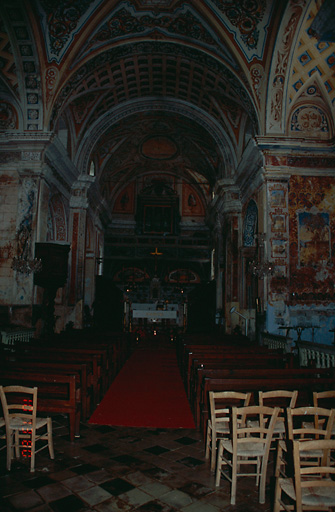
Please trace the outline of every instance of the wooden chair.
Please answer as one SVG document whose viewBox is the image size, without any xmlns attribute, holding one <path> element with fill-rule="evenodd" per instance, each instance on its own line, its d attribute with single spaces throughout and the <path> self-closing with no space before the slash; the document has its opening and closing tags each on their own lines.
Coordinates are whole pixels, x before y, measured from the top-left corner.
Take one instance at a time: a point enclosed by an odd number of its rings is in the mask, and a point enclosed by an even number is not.
<svg viewBox="0 0 335 512">
<path fill-rule="evenodd" d="M 315 392 L 314 390 L 313 395 L 313 405 L 316 407 L 335 408 L 335 390 L 326 390 L 328 391 Z M 335 436 L 335 423 L 334 421 L 332 432 L 332 436 Z"/>
<path fill-rule="evenodd" d="M 295 409 L 288 408 L 286 412 L 287 418 L 287 437 L 289 440 L 302 439 L 300 438 L 312 440 L 325 438 L 330 439 L 334 423 L 334 419 L 335 409 L 331 409 L 312 406 L 303 406 Z"/>
<path fill-rule="evenodd" d="M 219 392 L 209 391 L 210 417 L 207 422 L 206 449 L 205 456 L 207 460 L 211 454 L 211 471 L 214 472 L 215 468 L 217 452 L 217 443 L 219 438 L 229 438 L 231 427 L 231 406 L 248 406 L 250 402 L 251 393 L 236 392 L 232 391 L 223 392 Z"/>
<path fill-rule="evenodd" d="M 222 439 L 219 441 L 216 473 L 216 486 L 219 486 L 221 475 L 228 479 L 231 483 L 231 504 L 235 504 L 236 498 L 237 477 L 242 476 L 256 476 L 256 485 L 259 485 L 259 503 L 265 503 L 265 491 L 267 468 L 269 454 L 274 428 L 279 412 L 279 407 L 273 408 L 258 405 L 236 408 L 232 407 L 232 436 L 230 440 Z M 254 465 L 254 472 L 244 472 L 240 469 L 245 465 Z M 223 465 L 232 471 L 229 473 L 221 468 Z"/>
<path fill-rule="evenodd" d="M 297 390 L 292 391 L 286 390 L 271 390 L 266 392 L 262 391 L 259 391 L 259 405 L 273 407 L 280 407 L 280 411 L 274 429 L 273 436 L 273 440 L 280 438 L 284 438 L 286 429 L 285 424 L 285 412 L 287 408 L 293 409 L 296 405 L 298 394 Z"/>
<path fill-rule="evenodd" d="M 0 428 L 1 430 L 5 428 L 5 421 L 3 417 L 0 417 Z M 6 440 L 6 434 L 0 432 L 0 440 Z M 0 451 L 5 448 L 6 448 L 6 444 L 5 442 L 3 446 L 0 446 Z"/>
<path fill-rule="evenodd" d="M 302 512 L 308 510 L 318 511 L 319 510 L 326 510 L 330 511 L 335 505 L 335 469 L 334 465 L 335 443 L 335 439 L 323 439 L 311 440 L 297 439 L 290 442 L 292 443 L 293 476 L 281 476 L 278 472 L 276 475 L 276 481 L 273 512 L 288 511 Z M 315 453 L 322 454 L 315 460 Z"/>
<path fill-rule="evenodd" d="M 7 468 L 9 472 L 11 468 L 11 462 L 14 455 L 18 458 L 20 455 L 20 449 L 25 451 L 30 457 L 30 471 L 35 472 L 35 455 L 43 449 L 48 447 L 51 459 L 54 459 L 54 455 L 52 435 L 52 423 L 51 418 L 41 418 L 37 417 L 37 387 L 32 388 L 23 386 L 0 386 L 0 396 L 3 410 L 6 429 L 7 463 Z M 48 441 L 37 448 L 36 445 L 37 441 Z M 41 434 L 37 433 L 42 429 Z"/>
<path fill-rule="evenodd" d="M 286 412 L 287 425 L 286 440 L 279 440 L 278 445 L 275 467 L 275 474 L 276 478 L 290 476 L 290 469 L 292 465 L 292 461 L 290 457 L 290 449 L 293 441 L 298 440 L 309 441 L 326 439 L 330 439 L 335 419 L 335 409 L 328 409 L 310 406 L 306 406 L 292 409 L 288 408 Z M 315 451 L 314 456 L 315 464 L 317 464 L 323 453 Z"/>
</svg>

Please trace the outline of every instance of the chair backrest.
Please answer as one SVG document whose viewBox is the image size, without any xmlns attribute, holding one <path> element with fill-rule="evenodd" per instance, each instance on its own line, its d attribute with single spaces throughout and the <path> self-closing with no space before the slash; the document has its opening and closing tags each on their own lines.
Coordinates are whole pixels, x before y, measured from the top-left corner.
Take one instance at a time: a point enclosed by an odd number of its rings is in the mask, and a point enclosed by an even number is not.
<svg viewBox="0 0 335 512">
<path fill-rule="evenodd" d="M 297 390 L 292 391 L 290 390 L 272 390 L 268 391 L 259 391 L 258 397 L 259 401 L 259 405 L 265 405 L 271 407 L 280 407 L 281 409 L 280 413 L 283 413 L 288 407 L 293 409 L 296 405 L 298 394 Z"/>
<path fill-rule="evenodd" d="M 219 391 L 221 392 L 210 391 L 209 394 L 210 411 L 212 427 L 215 432 L 219 428 L 221 432 L 224 430 L 230 431 L 231 411 L 233 406 L 248 406 L 250 402 L 251 396 L 251 392 Z"/>
<path fill-rule="evenodd" d="M 37 395 L 38 387 L 12 386 L 0 386 L 0 395 L 6 427 L 9 425 L 15 425 L 15 419 L 21 423 L 24 422 L 30 429 L 36 427 L 37 399 Z"/>
<path fill-rule="evenodd" d="M 287 409 L 287 433 L 288 439 L 292 441 L 298 439 L 302 438 L 306 440 L 321 439 L 330 439 L 335 417 L 335 409 L 329 409 L 318 407 L 307 406 L 292 409 L 290 408 Z"/>
<path fill-rule="evenodd" d="M 334 503 L 335 489 L 335 469 L 334 465 L 335 443 L 335 439 L 323 439 L 307 441 L 302 439 L 292 441 L 293 449 L 294 481 L 297 510 L 302 510 L 302 494 L 304 489 L 308 489 L 307 496 L 311 496 L 309 505 L 315 510 L 326 510 L 331 505 L 325 501 L 325 497 L 331 495 Z M 315 453 L 321 454 L 316 463 Z"/>
<path fill-rule="evenodd" d="M 236 450 L 238 444 L 251 443 L 256 447 L 257 444 L 261 443 L 264 449 L 264 453 L 269 450 L 272 439 L 275 424 L 277 420 L 280 409 L 279 407 L 271 408 L 271 407 L 256 405 L 250 405 L 252 406 L 240 407 L 233 407 L 232 412 L 232 437 L 233 449 Z"/>
<path fill-rule="evenodd" d="M 335 408 L 335 390 L 326 390 L 328 391 L 317 392 L 313 391 L 313 405 L 316 407 Z"/>
</svg>

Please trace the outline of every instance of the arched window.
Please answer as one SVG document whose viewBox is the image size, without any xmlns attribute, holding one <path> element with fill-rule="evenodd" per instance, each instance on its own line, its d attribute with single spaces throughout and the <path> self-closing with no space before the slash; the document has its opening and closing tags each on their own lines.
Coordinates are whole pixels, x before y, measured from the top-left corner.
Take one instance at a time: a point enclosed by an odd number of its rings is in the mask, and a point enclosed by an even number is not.
<svg viewBox="0 0 335 512">
<path fill-rule="evenodd" d="M 256 246 L 256 242 L 255 235 L 257 231 L 258 211 L 257 205 L 254 200 L 250 200 L 247 208 L 245 217 L 244 221 L 243 240 L 243 247 L 252 247 Z"/>
</svg>

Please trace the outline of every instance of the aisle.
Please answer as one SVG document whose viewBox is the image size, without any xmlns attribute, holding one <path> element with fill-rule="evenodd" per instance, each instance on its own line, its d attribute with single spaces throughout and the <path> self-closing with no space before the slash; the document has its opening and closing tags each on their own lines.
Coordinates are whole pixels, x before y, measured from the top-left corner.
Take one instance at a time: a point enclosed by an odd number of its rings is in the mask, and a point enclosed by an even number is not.
<svg viewBox="0 0 335 512">
<path fill-rule="evenodd" d="M 90 419 L 89 423 L 102 425 L 162 428 L 195 428 L 194 422 L 179 370 L 174 346 L 169 345 L 154 339 L 143 343 L 136 349 L 116 378 Z"/>
</svg>

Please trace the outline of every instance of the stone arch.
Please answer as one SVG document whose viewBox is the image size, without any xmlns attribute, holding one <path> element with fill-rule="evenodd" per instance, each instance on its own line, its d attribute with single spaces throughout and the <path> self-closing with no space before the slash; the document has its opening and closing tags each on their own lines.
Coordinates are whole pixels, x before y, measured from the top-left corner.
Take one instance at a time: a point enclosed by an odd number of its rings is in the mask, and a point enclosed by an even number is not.
<svg viewBox="0 0 335 512">
<path fill-rule="evenodd" d="M 284 133 L 285 128 L 284 124 L 286 103 L 286 95 L 289 75 L 292 57 L 294 51 L 301 26 L 308 8 L 301 2 L 289 2 L 285 11 L 278 34 L 276 45 L 274 49 L 271 70 L 269 77 L 266 112 L 266 132 L 269 134 L 280 133 Z"/>
<path fill-rule="evenodd" d="M 97 142 L 106 129 L 121 119 L 127 117 L 131 114 L 151 110 L 171 112 L 175 112 L 181 114 L 197 123 L 208 130 L 217 144 L 222 156 L 222 159 L 225 163 L 225 177 L 229 177 L 237 165 L 237 160 L 236 153 L 226 133 L 216 120 L 210 118 L 205 112 L 195 108 L 180 100 L 176 101 L 167 100 L 163 101 L 156 100 L 153 104 L 149 99 L 144 100 L 139 100 L 117 108 L 112 112 L 103 117 L 98 124 L 93 125 L 86 133 L 77 152 L 78 158 L 75 163 L 78 169 L 81 169 L 84 174 L 88 174 L 94 148 Z"/>
</svg>

